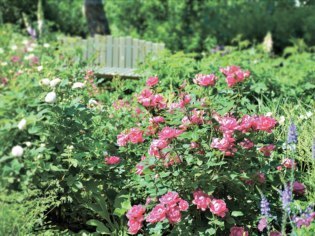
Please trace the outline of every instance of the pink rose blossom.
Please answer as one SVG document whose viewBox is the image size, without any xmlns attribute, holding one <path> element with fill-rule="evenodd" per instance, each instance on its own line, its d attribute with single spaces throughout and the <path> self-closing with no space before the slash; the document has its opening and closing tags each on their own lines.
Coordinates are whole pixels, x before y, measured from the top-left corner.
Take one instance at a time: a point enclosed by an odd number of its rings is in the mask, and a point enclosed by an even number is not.
<svg viewBox="0 0 315 236">
<path fill-rule="evenodd" d="M 163 204 L 157 204 L 147 216 L 146 219 L 147 222 L 152 223 L 156 223 L 164 220 L 166 217 L 167 210 Z"/>
<path fill-rule="evenodd" d="M 138 232 L 142 227 L 142 221 L 133 220 L 129 220 L 128 223 L 128 233 L 132 235 L 134 235 L 138 233 Z"/>
<path fill-rule="evenodd" d="M 195 109 L 192 111 L 192 115 L 190 119 L 191 123 L 196 124 L 203 124 L 204 122 L 203 115 L 204 117 L 204 111 L 202 110 L 200 111 Z"/>
<path fill-rule="evenodd" d="M 163 140 L 175 138 L 179 136 L 179 135 L 183 133 L 183 132 L 184 131 L 173 128 L 166 126 L 168 127 L 164 127 L 158 134 L 159 138 Z"/>
<path fill-rule="evenodd" d="M 164 123 L 165 121 L 164 117 L 160 116 L 155 116 L 157 117 L 150 118 L 149 122 L 150 120 L 150 123 L 160 124 L 158 123 Z"/>
<path fill-rule="evenodd" d="M 226 116 L 224 117 L 220 117 L 219 121 L 218 121 L 220 125 L 220 131 L 223 131 L 221 132 L 231 134 L 238 128 L 238 124 L 237 121 L 234 117 Z"/>
<path fill-rule="evenodd" d="M 225 156 L 233 156 L 234 154 L 237 150 L 238 149 L 234 148 L 235 144 L 234 145 L 235 140 L 234 138 L 228 135 L 220 139 L 218 138 L 214 138 L 211 144 L 211 147 L 214 148 L 215 148 L 223 152 L 224 152 Z"/>
<path fill-rule="evenodd" d="M 136 167 L 136 174 L 139 175 L 143 175 L 144 166 L 140 164 L 137 164 Z"/>
<path fill-rule="evenodd" d="M 119 157 L 115 156 L 108 156 L 110 157 L 105 157 L 105 163 L 108 165 L 114 165 L 120 163 L 120 161 L 121 161 Z"/>
<path fill-rule="evenodd" d="M 288 169 L 290 169 L 296 166 L 296 165 L 292 159 L 286 158 L 282 161 L 282 165 Z"/>
<path fill-rule="evenodd" d="M 117 142 L 118 146 L 126 146 L 129 140 L 129 136 L 126 134 L 122 134 L 124 133 L 120 134 L 117 136 Z"/>
<path fill-rule="evenodd" d="M 155 85 L 159 82 L 159 80 L 157 76 L 153 76 L 155 77 L 149 77 L 147 81 L 146 80 L 146 85 L 150 87 L 154 86 Z"/>
<path fill-rule="evenodd" d="M 166 216 L 170 223 L 172 224 L 180 222 L 181 218 L 181 213 L 179 207 L 175 206 L 175 207 L 170 208 L 167 212 Z"/>
<path fill-rule="evenodd" d="M 188 202 L 182 199 L 180 199 L 178 203 L 180 211 L 187 211 L 189 207 L 189 206 Z"/>
<path fill-rule="evenodd" d="M 275 149 L 275 145 L 271 144 L 269 144 L 269 145 L 261 147 L 259 150 L 259 151 L 263 153 L 264 156 L 270 156 L 272 151 Z"/>
<path fill-rule="evenodd" d="M 244 80 L 250 76 L 250 72 L 248 71 L 244 71 L 239 68 L 241 67 L 235 66 L 229 66 L 225 68 L 221 68 L 220 70 L 226 77 L 226 81 L 228 85 L 228 87 L 232 87 L 236 84 L 243 81 Z"/>
<path fill-rule="evenodd" d="M 257 116 L 254 121 L 253 126 L 255 130 L 264 131 L 271 133 L 273 128 L 276 126 L 277 122 L 275 119 L 269 116 Z"/>
<path fill-rule="evenodd" d="M 230 229 L 230 235 L 228 236 L 248 236 L 248 231 L 246 231 L 245 232 L 244 227 L 240 227 L 234 226 Z"/>
<path fill-rule="evenodd" d="M 214 214 L 219 216 L 223 218 L 223 216 L 224 218 L 227 211 L 228 213 L 228 210 L 226 206 L 226 204 L 223 200 L 219 199 L 213 199 L 212 201 L 211 199 L 210 205 L 209 207 L 211 212 Z"/>
<path fill-rule="evenodd" d="M 129 137 L 130 142 L 135 144 L 144 142 L 143 135 L 143 131 L 139 130 L 141 129 L 136 128 L 132 128 L 129 133 L 128 135 Z"/>
<path fill-rule="evenodd" d="M 154 156 L 160 158 L 161 158 L 161 154 L 160 151 L 168 146 L 168 144 L 169 144 L 167 140 L 161 139 L 153 139 L 148 152 L 150 154 L 148 155 Z"/>
<path fill-rule="evenodd" d="M 201 74 L 197 74 L 193 80 L 194 83 L 198 85 L 206 87 L 209 86 L 214 86 L 216 84 L 217 78 L 214 74 L 205 75 Z"/>
<path fill-rule="evenodd" d="M 191 202 L 197 206 L 197 209 L 202 209 L 200 210 L 205 211 L 208 207 L 211 201 L 211 199 L 209 195 L 200 190 L 198 190 L 193 193 L 194 200 Z"/>
<path fill-rule="evenodd" d="M 261 173 L 257 173 L 257 181 L 262 184 L 265 183 L 266 179 L 265 174 L 260 172 Z"/>
<path fill-rule="evenodd" d="M 266 228 L 268 223 L 266 218 L 264 217 L 263 219 L 262 217 L 259 221 L 258 226 L 257 226 L 259 231 L 261 232 Z"/>
<path fill-rule="evenodd" d="M 175 206 L 180 199 L 178 193 L 176 192 L 168 192 L 168 193 L 162 196 L 159 200 L 162 204 L 168 205 L 170 207 Z"/>
<path fill-rule="evenodd" d="M 301 183 L 297 181 L 296 180 L 293 184 L 293 193 L 297 195 L 301 196 L 305 194 L 305 189 L 306 189 L 304 185 L 304 184 Z"/>
<path fill-rule="evenodd" d="M 144 206 L 140 205 L 135 205 L 130 209 L 129 209 L 126 215 L 126 216 L 129 220 L 133 219 L 134 220 L 143 221 L 143 214 L 144 214 L 146 210 Z"/>
<path fill-rule="evenodd" d="M 241 142 L 240 141 L 240 146 L 244 148 L 244 149 L 248 149 L 247 150 L 252 148 L 253 146 L 254 148 L 254 143 L 250 140 L 246 138 Z"/>
</svg>

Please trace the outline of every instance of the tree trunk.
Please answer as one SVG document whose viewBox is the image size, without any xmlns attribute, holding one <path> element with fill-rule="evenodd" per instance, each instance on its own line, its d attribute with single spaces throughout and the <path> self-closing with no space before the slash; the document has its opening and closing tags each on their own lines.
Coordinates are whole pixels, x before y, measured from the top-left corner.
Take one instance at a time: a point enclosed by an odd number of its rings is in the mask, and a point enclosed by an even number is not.
<svg viewBox="0 0 315 236">
<path fill-rule="evenodd" d="M 89 31 L 91 36 L 94 36 L 95 34 L 108 35 L 110 34 L 110 30 L 107 18 L 104 10 L 104 6 L 102 0 L 84 0 L 84 12 L 87 22 Z"/>
</svg>

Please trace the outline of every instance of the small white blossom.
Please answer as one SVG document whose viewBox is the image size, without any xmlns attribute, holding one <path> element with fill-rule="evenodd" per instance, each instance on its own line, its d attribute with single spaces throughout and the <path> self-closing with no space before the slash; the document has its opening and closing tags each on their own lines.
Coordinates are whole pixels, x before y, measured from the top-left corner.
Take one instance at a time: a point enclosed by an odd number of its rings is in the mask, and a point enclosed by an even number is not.
<svg viewBox="0 0 315 236">
<path fill-rule="evenodd" d="M 2 61 L 1 66 L 7 66 L 9 64 L 7 62 L 3 62 Z"/>
<path fill-rule="evenodd" d="M 36 43 L 32 43 L 30 46 L 34 48 L 38 46 Z"/>
<path fill-rule="evenodd" d="M 12 44 L 11 49 L 14 51 L 18 48 L 17 45 L 13 45 Z"/>
<path fill-rule="evenodd" d="M 268 112 L 267 111 L 266 116 L 270 116 L 268 117 L 272 116 L 273 113 L 272 112 Z"/>
<path fill-rule="evenodd" d="M 28 147 L 31 147 L 32 143 L 28 141 L 26 143 L 25 141 L 25 145 Z"/>
<path fill-rule="evenodd" d="M 72 85 L 72 89 L 82 88 L 86 85 L 84 83 L 80 82 L 76 82 Z"/>
<path fill-rule="evenodd" d="M 306 113 L 306 117 L 310 118 L 313 114 L 313 113 L 309 111 L 309 112 Z"/>
<path fill-rule="evenodd" d="M 38 71 L 42 71 L 43 70 L 43 66 L 38 66 L 37 69 Z"/>
<path fill-rule="evenodd" d="M 57 78 L 50 81 L 50 87 L 54 88 L 55 87 L 61 82 L 61 79 Z"/>
<path fill-rule="evenodd" d="M 45 44 L 44 42 L 43 47 L 48 48 L 50 47 L 50 44 L 46 43 Z"/>
<path fill-rule="evenodd" d="M 42 85 L 49 86 L 50 84 L 50 80 L 47 78 L 43 78 L 45 79 L 40 80 L 40 85 Z"/>
<path fill-rule="evenodd" d="M 45 100 L 45 102 L 49 103 L 53 103 L 56 102 L 57 96 L 55 92 L 50 92 L 46 95 Z"/>
<path fill-rule="evenodd" d="M 34 50 L 34 48 L 32 47 L 28 47 L 27 50 L 29 52 L 33 52 Z"/>
<path fill-rule="evenodd" d="M 23 118 L 18 124 L 18 129 L 21 130 L 25 129 L 26 127 L 27 122 L 26 119 Z"/>
<path fill-rule="evenodd" d="M 33 54 L 28 54 L 27 56 L 26 54 L 24 58 L 27 60 L 30 60 L 34 58 L 36 56 Z"/>
<path fill-rule="evenodd" d="M 284 116 L 280 116 L 279 123 L 280 125 L 284 124 L 285 120 L 285 117 Z"/>
<path fill-rule="evenodd" d="M 21 42 L 25 45 L 27 45 L 29 43 L 28 40 L 25 39 Z"/>
<path fill-rule="evenodd" d="M 299 117 L 301 120 L 306 119 L 306 116 L 302 115 L 299 116 Z"/>
<path fill-rule="evenodd" d="M 16 146 L 14 146 L 11 151 L 12 156 L 17 157 L 21 157 L 23 155 L 24 151 L 22 147 L 18 145 Z"/>
<path fill-rule="evenodd" d="M 0 54 L 3 54 L 4 53 L 4 49 L 2 48 L 0 48 Z"/>
</svg>

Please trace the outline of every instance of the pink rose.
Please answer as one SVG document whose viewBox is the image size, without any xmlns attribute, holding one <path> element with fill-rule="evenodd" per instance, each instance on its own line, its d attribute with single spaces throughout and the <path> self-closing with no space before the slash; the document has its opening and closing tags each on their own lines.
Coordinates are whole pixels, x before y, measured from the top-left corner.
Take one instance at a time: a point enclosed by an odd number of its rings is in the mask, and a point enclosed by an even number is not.
<svg viewBox="0 0 315 236">
<path fill-rule="evenodd" d="M 264 156 L 270 156 L 272 151 L 275 149 L 275 145 L 271 144 L 269 144 L 269 145 L 261 147 L 259 150 L 259 151 L 263 153 Z"/>
<path fill-rule="evenodd" d="M 174 128 L 168 127 L 169 126 L 165 127 L 158 133 L 159 138 L 163 140 L 167 139 L 171 139 L 179 136 L 179 135 L 183 133 L 183 131 L 182 130 L 178 130 Z"/>
<path fill-rule="evenodd" d="M 273 128 L 276 126 L 277 122 L 275 119 L 269 116 L 258 116 L 260 117 L 256 117 L 254 121 L 253 126 L 255 130 L 264 131 L 271 133 Z"/>
<path fill-rule="evenodd" d="M 170 207 L 175 206 L 180 199 L 178 193 L 176 192 L 168 192 L 168 193 L 162 196 L 159 200 L 162 204 L 168 205 Z"/>
<path fill-rule="evenodd" d="M 282 165 L 287 168 L 290 169 L 296 166 L 296 165 L 292 159 L 286 158 L 282 161 Z"/>
<path fill-rule="evenodd" d="M 213 74 L 205 75 L 201 74 L 197 74 L 193 80 L 194 83 L 198 85 L 206 87 L 209 86 L 214 86 L 217 80 L 217 77 Z"/>
<path fill-rule="evenodd" d="M 165 119 L 161 116 L 155 116 L 157 117 L 150 118 L 150 123 L 156 123 L 156 124 L 160 123 L 164 123 L 165 121 Z"/>
<path fill-rule="evenodd" d="M 155 77 L 149 77 L 147 81 L 146 80 L 146 85 L 150 87 L 154 86 L 155 85 L 159 82 L 159 80 L 157 76 L 153 76 Z"/>
<path fill-rule="evenodd" d="M 189 206 L 188 202 L 182 199 L 180 199 L 178 204 L 179 206 L 180 211 L 187 211 L 189 207 Z"/>
<path fill-rule="evenodd" d="M 136 174 L 139 175 L 143 175 L 144 166 L 140 164 L 137 164 L 136 167 Z"/>
<path fill-rule="evenodd" d="M 297 195 L 301 195 L 300 196 L 305 194 L 305 189 L 306 189 L 304 185 L 304 184 L 301 183 L 297 181 L 296 180 L 293 184 L 293 193 Z"/>
<path fill-rule="evenodd" d="M 181 218 L 181 214 L 180 210 L 177 206 L 175 207 L 171 207 L 167 212 L 167 218 L 171 224 L 177 223 L 180 222 Z"/>
<path fill-rule="evenodd" d="M 250 140 L 246 138 L 245 137 L 244 141 L 240 142 L 240 147 L 241 145 L 244 149 L 248 149 L 247 150 L 252 148 L 254 145 L 254 143 Z"/>
<path fill-rule="evenodd" d="M 244 71 L 239 68 L 241 67 L 235 66 L 229 66 L 225 68 L 221 68 L 220 70 L 226 77 L 226 81 L 228 85 L 228 87 L 232 87 L 236 84 L 243 81 L 244 80 L 250 76 L 250 72 L 248 71 Z"/>
<path fill-rule="evenodd" d="M 142 223 L 141 221 L 133 220 L 129 220 L 128 223 L 128 233 L 132 235 L 134 235 L 138 233 L 138 232 L 142 227 Z"/>
<path fill-rule="evenodd" d="M 200 190 L 198 190 L 193 193 L 194 200 L 191 202 L 197 206 L 197 209 L 202 209 L 200 210 L 205 211 L 208 207 L 211 201 L 211 199 L 209 195 Z"/>
<path fill-rule="evenodd" d="M 166 213 L 167 211 L 163 204 L 157 204 L 147 216 L 146 219 L 147 222 L 152 223 L 156 223 L 162 221 L 166 218 Z"/>
<path fill-rule="evenodd" d="M 126 215 L 126 216 L 129 220 L 133 219 L 134 220 L 143 221 L 143 214 L 144 214 L 146 209 L 145 208 L 144 206 L 140 205 L 135 205 L 130 209 L 129 209 Z"/>
<path fill-rule="evenodd" d="M 129 136 L 126 134 L 122 134 L 124 133 L 120 134 L 117 136 L 117 142 L 118 146 L 126 146 L 129 140 Z"/>
<path fill-rule="evenodd" d="M 223 218 L 223 216 L 224 218 L 227 211 L 228 213 L 228 210 L 226 206 L 226 204 L 223 200 L 217 199 L 213 199 L 210 203 L 210 207 L 209 205 L 210 210 L 213 214 L 217 215 Z"/>
<path fill-rule="evenodd" d="M 128 135 L 129 137 L 130 142 L 135 144 L 144 142 L 143 135 L 143 131 L 142 131 L 138 128 L 132 128 L 129 133 Z"/>
<path fill-rule="evenodd" d="M 115 156 L 108 156 L 110 157 L 105 157 L 105 163 L 108 165 L 114 165 L 120 163 L 121 159 L 119 157 Z"/>
<path fill-rule="evenodd" d="M 228 236 L 248 236 L 248 231 L 246 231 L 245 232 L 244 227 L 240 227 L 234 226 L 230 229 L 230 235 Z"/>
</svg>

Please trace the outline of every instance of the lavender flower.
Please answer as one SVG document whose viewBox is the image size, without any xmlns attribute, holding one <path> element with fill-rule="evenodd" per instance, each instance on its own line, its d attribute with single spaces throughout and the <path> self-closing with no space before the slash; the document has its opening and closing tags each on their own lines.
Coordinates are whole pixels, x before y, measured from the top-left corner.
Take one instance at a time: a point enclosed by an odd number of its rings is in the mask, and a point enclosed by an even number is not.
<svg viewBox="0 0 315 236">
<path fill-rule="evenodd" d="M 285 185 L 283 191 L 280 191 L 281 203 L 282 201 L 282 207 L 285 212 L 290 213 L 290 205 L 292 198 L 292 192 L 290 186 Z"/>
<path fill-rule="evenodd" d="M 289 126 L 287 138 L 287 144 L 291 144 L 292 143 L 296 144 L 298 141 L 298 137 L 296 125 L 291 121 L 291 125 Z"/>
<path fill-rule="evenodd" d="M 27 27 L 26 29 L 30 36 L 34 39 L 36 39 L 36 30 L 35 29 L 31 27 Z"/>
<path fill-rule="evenodd" d="M 261 215 L 266 216 L 266 217 L 270 216 L 270 210 L 269 203 L 265 196 L 262 196 L 261 202 L 260 207 L 261 205 Z"/>
</svg>

